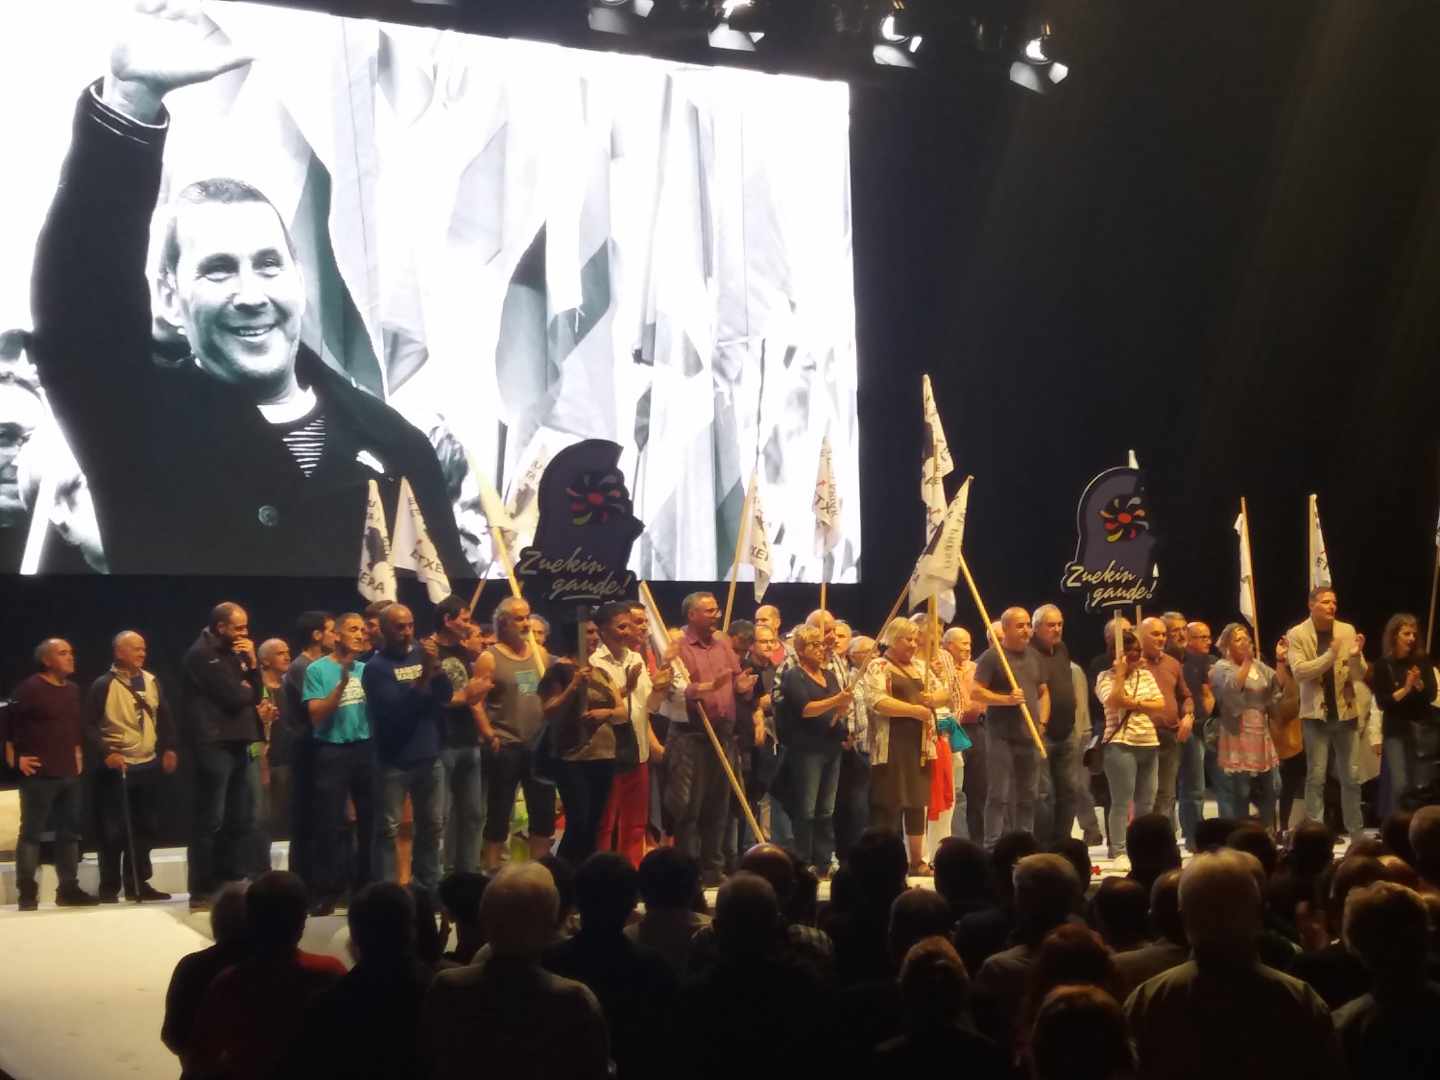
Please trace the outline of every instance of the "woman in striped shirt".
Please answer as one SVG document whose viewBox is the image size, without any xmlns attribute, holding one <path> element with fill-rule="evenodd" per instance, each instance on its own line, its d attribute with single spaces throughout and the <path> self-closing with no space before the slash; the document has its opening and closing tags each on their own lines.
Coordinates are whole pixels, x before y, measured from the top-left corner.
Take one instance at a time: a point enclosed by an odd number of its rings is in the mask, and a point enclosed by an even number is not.
<svg viewBox="0 0 1440 1080">
<path fill-rule="evenodd" d="M 1129 872 L 1125 841 L 1129 806 L 1133 799 L 1135 817 L 1149 813 L 1153 808 L 1157 783 L 1159 743 L 1152 716 L 1164 711 L 1165 701 L 1156 680 L 1143 663 L 1140 644 L 1134 633 L 1126 631 L 1123 637 L 1123 654 L 1110 669 L 1099 673 L 1095 693 L 1106 709 L 1103 739 L 1104 766 L 1111 797 L 1108 819 L 1111 857 L 1118 872 Z"/>
</svg>

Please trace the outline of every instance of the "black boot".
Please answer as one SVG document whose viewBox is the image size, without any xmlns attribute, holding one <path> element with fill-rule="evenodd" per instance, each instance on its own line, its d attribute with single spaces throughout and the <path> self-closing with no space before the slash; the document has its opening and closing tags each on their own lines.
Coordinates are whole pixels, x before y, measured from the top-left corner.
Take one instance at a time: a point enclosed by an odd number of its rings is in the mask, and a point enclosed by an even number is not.
<svg viewBox="0 0 1440 1080">
<path fill-rule="evenodd" d="M 56 895 L 56 906 L 61 907 L 88 907 L 98 905 L 101 901 L 96 897 L 86 892 L 75 882 L 69 882 L 58 885 Z"/>
<path fill-rule="evenodd" d="M 172 894 L 155 889 L 148 881 L 140 884 L 140 890 L 137 896 L 132 889 L 128 888 L 125 891 L 127 901 L 150 902 L 160 902 L 172 900 Z"/>
<path fill-rule="evenodd" d="M 27 884 L 23 882 L 18 883 L 18 911 L 35 911 L 38 907 L 38 885 L 33 881 Z"/>
</svg>

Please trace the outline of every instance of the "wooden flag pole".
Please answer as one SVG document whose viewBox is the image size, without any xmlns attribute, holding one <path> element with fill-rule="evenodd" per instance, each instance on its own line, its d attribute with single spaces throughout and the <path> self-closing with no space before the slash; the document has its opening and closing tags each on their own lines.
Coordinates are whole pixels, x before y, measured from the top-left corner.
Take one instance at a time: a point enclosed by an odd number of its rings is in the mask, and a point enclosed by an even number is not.
<svg viewBox="0 0 1440 1080">
<path fill-rule="evenodd" d="M 1315 563 L 1315 553 L 1313 548 L 1314 530 L 1314 524 L 1316 513 L 1316 496 L 1312 494 L 1307 498 L 1307 520 L 1306 524 L 1307 546 L 1307 563 L 1304 581 L 1307 597 L 1311 586 Z"/>
<path fill-rule="evenodd" d="M 748 536 L 756 476 L 753 474 L 742 504 L 742 514 L 736 540 L 736 545 L 730 573 L 728 590 L 721 631 L 727 634 L 731 621 L 738 578 L 738 571 Z"/>
<path fill-rule="evenodd" d="M 1120 617 L 1118 607 L 1113 609 L 1112 620 L 1112 639 L 1116 662 L 1120 661 L 1123 657 L 1123 633 L 1120 627 L 1119 621 Z"/>
<path fill-rule="evenodd" d="M 909 591 L 909 581 L 908 579 L 890 609 L 875 637 L 878 641 L 883 634 L 884 630 L 899 612 Z"/>
<path fill-rule="evenodd" d="M 696 700 L 695 705 L 703 726 L 748 823 L 759 843 L 767 843 L 767 838 L 756 819 L 734 770 L 720 743 L 702 703 Z M 641 581 L 638 586 L 650 608 L 661 622 L 661 626 L 668 637 L 668 630 L 665 626 L 661 612 L 653 597 L 646 582 Z"/>
<path fill-rule="evenodd" d="M 486 583 L 486 577 L 480 577 L 472 594 L 471 600 L 467 608 L 467 615 L 473 616 Z"/>
<path fill-rule="evenodd" d="M 995 648 L 1001 664 L 1013 691 L 1020 689 L 1001 642 L 993 630 L 992 622 L 962 552 L 958 554 L 960 569 L 962 573 Z M 1019 707 L 1041 759 L 1048 758 L 1044 744 L 1026 702 L 1022 701 Z"/>
<path fill-rule="evenodd" d="M 820 609 L 823 611 L 828 611 L 827 600 L 827 583 L 823 577 L 823 568 L 822 570 L 822 579 L 820 591 Z"/>
<path fill-rule="evenodd" d="M 1251 545 L 1248 524 L 1248 511 L 1245 497 L 1241 495 L 1241 517 L 1243 522 L 1245 547 L 1251 558 L 1251 572 L 1249 588 L 1251 601 L 1252 617 L 1252 630 L 1254 634 L 1255 655 L 1260 657 L 1262 640 L 1258 623 L 1258 604 L 1256 598 L 1256 592 L 1253 567 L 1254 562 L 1253 549 Z"/>
</svg>

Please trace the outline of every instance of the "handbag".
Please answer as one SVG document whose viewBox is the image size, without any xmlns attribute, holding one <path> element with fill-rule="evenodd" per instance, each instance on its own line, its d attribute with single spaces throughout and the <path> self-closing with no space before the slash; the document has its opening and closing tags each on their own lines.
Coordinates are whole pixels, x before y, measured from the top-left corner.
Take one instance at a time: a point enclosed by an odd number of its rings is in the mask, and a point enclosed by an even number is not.
<svg viewBox="0 0 1440 1080">
<path fill-rule="evenodd" d="M 1293 676 L 1284 688 L 1280 697 L 1266 707 L 1267 724 L 1278 756 L 1283 761 L 1295 756 L 1303 750 L 1303 735 L 1299 715 L 1300 702 L 1298 686 Z"/>
</svg>

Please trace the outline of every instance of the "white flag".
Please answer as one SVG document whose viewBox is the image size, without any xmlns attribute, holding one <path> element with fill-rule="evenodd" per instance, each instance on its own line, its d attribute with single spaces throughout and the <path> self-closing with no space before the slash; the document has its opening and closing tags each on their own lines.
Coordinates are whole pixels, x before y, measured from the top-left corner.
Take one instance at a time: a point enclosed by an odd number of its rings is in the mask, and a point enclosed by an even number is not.
<svg viewBox="0 0 1440 1080">
<path fill-rule="evenodd" d="M 772 575 L 771 548 L 763 509 L 757 468 L 751 477 L 750 517 L 748 528 L 744 529 L 744 545 L 741 562 L 754 567 L 754 593 L 757 604 L 762 602 Z"/>
<path fill-rule="evenodd" d="M 823 557 L 825 553 L 837 547 L 841 538 L 840 498 L 834 476 L 832 449 L 828 433 L 822 439 L 816 483 L 812 503 L 815 520 L 815 549 L 817 556 Z"/>
<path fill-rule="evenodd" d="M 1313 494 L 1309 496 L 1309 587 L 1313 589 L 1319 587 L 1330 588 L 1333 584 L 1330 572 L 1330 568 L 1319 518 L 1317 496 Z"/>
<path fill-rule="evenodd" d="M 970 482 L 968 477 L 948 506 L 940 527 L 919 559 L 912 574 L 908 591 L 909 605 L 912 610 L 933 597 L 938 599 L 942 621 L 949 622 L 954 618 L 955 602 L 953 590 L 959 576 Z"/>
<path fill-rule="evenodd" d="M 657 662 L 663 663 L 663 659 L 670 647 L 670 642 L 663 617 L 653 603 L 653 596 L 649 587 L 639 589 L 639 598 L 645 612 L 648 632 Z"/>
<path fill-rule="evenodd" d="M 402 477 L 400 487 L 391 563 L 394 569 L 411 570 L 426 587 L 428 597 L 432 603 L 438 603 L 451 594 L 451 587 L 443 564 L 431 539 L 420 508 L 407 479 Z"/>
<path fill-rule="evenodd" d="M 926 508 L 927 524 L 927 536 L 935 530 L 947 513 L 943 482 L 943 478 L 953 472 L 954 466 L 935 403 L 929 374 L 922 376 L 923 418 L 925 435 L 921 495 Z"/>
<path fill-rule="evenodd" d="M 1238 537 L 1239 549 L 1239 612 L 1250 624 L 1252 628 L 1256 626 L 1256 614 L 1254 600 L 1253 566 L 1249 538 L 1247 517 L 1243 509 L 1233 525 Z"/>
<path fill-rule="evenodd" d="M 394 569 L 390 561 L 390 547 L 387 528 L 377 482 L 370 479 L 366 518 L 362 541 L 357 586 L 359 593 L 369 601 L 387 600 L 393 601 L 397 598 Z"/>
</svg>

